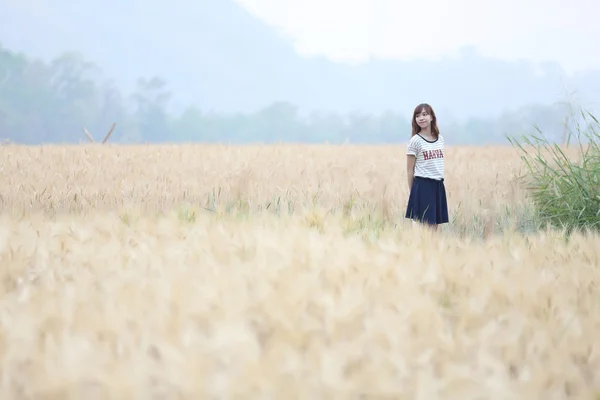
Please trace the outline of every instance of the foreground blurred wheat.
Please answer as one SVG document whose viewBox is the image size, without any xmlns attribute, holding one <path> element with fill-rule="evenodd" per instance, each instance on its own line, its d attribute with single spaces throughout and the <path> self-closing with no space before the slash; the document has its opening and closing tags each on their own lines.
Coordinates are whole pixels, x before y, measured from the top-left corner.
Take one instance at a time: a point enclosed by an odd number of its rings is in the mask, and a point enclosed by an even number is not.
<svg viewBox="0 0 600 400">
<path fill-rule="evenodd" d="M 527 212 L 526 198 L 511 181 L 519 159 L 510 148 L 449 148 L 447 186 L 454 222 L 438 237 L 402 220 L 407 191 L 403 147 L 270 146 L 264 147 L 177 146 L 31 147 L 0 147 L 2 172 L 0 246 L 2 277 L 0 320 L 0 398 L 195 398 L 368 398 L 519 399 L 592 398 L 600 389 L 600 304 L 598 295 L 600 238 L 575 234 L 568 243 L 556 231 L 525 235 L 500 223 L 520 210 L 512 226 Z M 496 234 L 479 241 L 487 220 L 493 220 Z"/>
</svg>

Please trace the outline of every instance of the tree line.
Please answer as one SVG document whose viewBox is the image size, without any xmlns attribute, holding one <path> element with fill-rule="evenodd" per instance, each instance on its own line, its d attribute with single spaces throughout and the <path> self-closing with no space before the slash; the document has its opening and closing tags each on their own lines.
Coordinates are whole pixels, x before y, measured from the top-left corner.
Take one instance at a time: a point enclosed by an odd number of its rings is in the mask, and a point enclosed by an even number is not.
<svg viewBox="0 0 600 400">
<path fill-rule="evenodd" d="M 236 144 L 247 143 L 297 142 L 314 143 L 351 143 L 380 144 L 405 142 L 410 135 L 410 118 L 399 112 L 389 111 L 377 115 L 355 112 L 344 115 L 320 111 L 303 114 L 292 104 L 285 102 L 275 102 L 254 113 L 218 113 L 205 111 L 191 105 L 178 115 L 167 112 L 172 95 L 165 80 L 159 77 L 139 78 L 133 94 L 125 94 L 112 82 L 103 78 L 100 67 L 89 62 L 79 52 L 69 52 L 59 55 L 48 63 L 11 51 L 0 46 L 0 139 L 23 144 L 62 143 L 76 143 L 87 140 L 83 132 L 84 127 L 100 141 L 115 122 L 118 126 L 109 141 L 126 143 L 145 142 L 219 142 Z M 462 122 L 445 121 L 441 124 L 450 144 L 487 144 L 506 143 L 505 135 L 530 132 L 536 123 L 547 136 L 559 140 L 563 134 L 566 111 L 562 105 L 532 105 L 515 111 L 502 113 L 498 118 L 471 118 Z"/>
</svg>

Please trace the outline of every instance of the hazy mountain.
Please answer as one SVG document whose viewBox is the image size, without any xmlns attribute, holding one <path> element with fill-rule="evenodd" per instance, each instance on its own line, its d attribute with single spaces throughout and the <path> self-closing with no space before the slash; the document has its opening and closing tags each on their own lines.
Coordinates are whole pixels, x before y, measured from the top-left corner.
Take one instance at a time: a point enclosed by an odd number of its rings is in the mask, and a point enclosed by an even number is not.
<svg viewBox="0 0 600 400">
<path fill-rule="evenodd" d="M 82 2 L 71 0 L 4 0 L 0 20 L 0 41 L 5 47 L 49 60 L 65 51 L 76 50 L 101 67 L 105 75 L 112 78 L 126 91 L 131 91 L 137 78 L 159 75 L 168 82 L 175 104 L 182 106 L 193 103 L 204 109 L 227 111 L 252 111 L 278 101 L 290 101 L 305 110 L 324 109 L 345 112 L 349 111 L 378 112 L 388 109 L 408 111 L 421 100 L 432 103 L 440 113 L 461 119 L 471 116 L 498 114 L 505 110 L 532 103 L 548 104 L 563 100 L 564 89 L 580 89 L 584 100 L 597 98 L 600 93 L 600 71 L 591 71 L 565 80 L 560 66 L 552 62 L 538 67 L 525 62 L 511 63 L 482 57 L 470 49 L 465 49 L 458 57 L 446 58 L 439 62 L 418 61 L 408 62 L 377 60 L 359 65 L 336 64 L 323 58 L 305 60 L 295 53 L 291 41 L 252 15 L 232 0 L 172 0 L 168 2 L 156 0 L 89 0 Z"/>
</svg>

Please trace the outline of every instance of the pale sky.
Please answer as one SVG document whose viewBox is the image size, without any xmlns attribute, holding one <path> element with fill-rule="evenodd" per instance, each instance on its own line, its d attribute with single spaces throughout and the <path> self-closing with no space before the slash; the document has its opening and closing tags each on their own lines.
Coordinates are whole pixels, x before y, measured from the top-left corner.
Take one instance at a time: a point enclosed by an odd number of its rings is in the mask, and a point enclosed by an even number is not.
<svg viewBox="0 0 600 400">
<path fill-rule="evenodd" d="M 325 55 L 335 60 L 351 61 L 363 59 L 368 56 L 404 59 L 422 58 L 433 59 L 452 54 L 461 46 L 472 45 L 485 55 L 511 60 L 526 59 L 533 61 L 558 61 L 567 72 L 588 68 L 600 68 L 600 55 L 593 38 L 600 41 L 600 25 L 597 20 L 600 10 L 600 0 L 335 0 L 236 0 L 268 23 L 279 27 L 292 38 L 299 53 Z"/>
</svg>

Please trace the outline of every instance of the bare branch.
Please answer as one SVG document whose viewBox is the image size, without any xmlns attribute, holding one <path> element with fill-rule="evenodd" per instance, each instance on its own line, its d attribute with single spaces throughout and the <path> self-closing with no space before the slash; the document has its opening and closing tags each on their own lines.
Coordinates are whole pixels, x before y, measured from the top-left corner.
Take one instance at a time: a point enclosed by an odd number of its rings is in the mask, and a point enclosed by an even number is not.
<svg viewBox="0 0 600 400">
<path fill-rule="evenodd" d="M 116 126 L 116 122 L 115 124 L 114 122 L 111 128 L 107 134 L 102 142 L 102 144 L 105 144 L 108 140 L 112 134 Z M 95 143 L 95 141 L 94 139 L 87 129 L 84 127 L 83 129 L 86 137 L 87 137 L 90 142 Z"/>
<path fill-rule="evenodd" d="M 84 129 L 84 133 L 90 142 L 94 143 L 95 141 L 92 136 L 87 130 L 84 126 L 83 131 Z"/>
<path fill-rule="evenodd" d="M 115 124 L 114 122 L 110 130 L 102 142 L 103 144 L 107 142 L 107 141 L 110 137 L 112 134 L 116 126 L 116 122 Z"/>
</svg>

